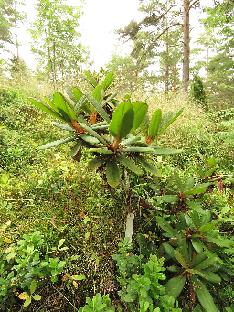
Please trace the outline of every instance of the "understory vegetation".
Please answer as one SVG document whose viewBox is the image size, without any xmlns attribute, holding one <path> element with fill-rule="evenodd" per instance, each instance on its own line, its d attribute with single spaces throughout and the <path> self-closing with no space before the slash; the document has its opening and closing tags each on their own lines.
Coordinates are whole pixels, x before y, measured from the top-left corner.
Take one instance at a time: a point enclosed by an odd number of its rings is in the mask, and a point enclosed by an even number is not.
<svg viewBox="0 0 234 312">
<path fill-rule="evenodd" d="M 101 82 L 96 81 L 96 87 L 87 87 L 85 97 L 80 89 L 75 88 L 70 95 L 72 103 L 58 91 L 47 103 L 29 99 L 28 95 L 11 88 L 1 90 L 0 137 L 1 148 L 0 153 L 0 211 L 1 217 L 0 298 L 2 311 L 18 311 L 24 308 L 33 311 L 231 311 L 234 307 L 232 286 L 233 278 L 233 138 L 233 108 L 217 112 L 206 112 L 195 102 L 187 100 L 181 95 L 173 96 L 151 96 L 147 99 L 148 107 L 148 131 L 144 119 L 147 104 L 139 100 L 143 95 L 128 96 L 118 105 L 119 99 L 113 97 L 111 91 L 112 75 L 108 74 Z M 132 233 L 127 233 L 125 222 L 129 213 L 135 215 Z M 32 104 L 61 119 L 51 127 L 51 119 L 37 109 Z M 68 115 L 76 114 L 76 124 L 70 120 Z M 131 118 L 134 118 L 131 129 L 125 129 Z M 103 116 L 110 119 L 110 127 L 107 122 L 103 122 Z M 64 131 L 73 135 L 68 141 Z M 107 150 L 99 140 L 106 140 Z M 156 148 L 151 144 L 157 139 Z M 163 128 L 169 127 L 163 135 Z M 109 130 L 114 139 L 110 138 Z"/>
</svg>

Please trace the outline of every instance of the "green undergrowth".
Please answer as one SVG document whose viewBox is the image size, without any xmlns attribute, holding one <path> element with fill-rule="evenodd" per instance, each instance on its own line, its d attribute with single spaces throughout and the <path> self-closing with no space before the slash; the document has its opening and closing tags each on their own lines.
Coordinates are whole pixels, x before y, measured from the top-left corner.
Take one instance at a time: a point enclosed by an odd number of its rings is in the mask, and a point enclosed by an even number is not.
<svg viewBox="0 0 234 312">
<path fill-rule="evenodd" d="M 120 262 L 115 262 L 111 256 L 118 253 L 118 245 L 122 240 L 124 233 L 124 225 L 125 216 L 121 206 L 126 200 L 118 189 L 112 193 L 101 177 L 87 169 L 88 156 L 83 156 L 79 163 L 69 157 L 69 147 L 45 151 L 38 149 L 40 145 L 56 140 L 61 131 L 51 127 L 51 120 L 40 113 L 28 103 L 25 95 L 13 90 L 0 90 L 0 208 L 1 228 L 0 250 L 2 255 L 8 254 L 10 246 L 17 251 L 18 242 L 37 232 L 42 240 L 38 249 L 40 263 L 51 258 L 59 258 L 64 264 L 58 274 L 58 280 L 52 282 L 50 269 L 43 271 L 36 288 L 31 279 L 25 284 L 17 277 L 20 282 L 11 291 L 15 296 L 14 300 L 10 292 L 8 306 L 3 307 L 3 311 L 19 311 L 23 303 L 31 300 L 30 311 L 55 311 L 59 306 L 60 311 L 74 311 L 86 304 L 82 311 L 100 311 L 89 308 L 95 303 L 99 308 L 103 306 L 102 311 L 114 311 L 112 306 L 118 306 L 121 295 L 126 299 L 125 308 L 136 311 L 143 303 L 145 299 L 140 300 L 137 281 L 143 280 L 147 285 L 149 276 L 147 269 L 152 260 L 159 268 L 159 279 L 165 280 L 164 265 L 170 260 L 145 256 L 140 270 L 136 268 L 132 275 L 128 276 L 131 287 L 124 281 L 120 282 L 121 276 L 116 276 L 116 268 L 120 266 Z M 157 97 L 150 100 L 152 106 L 158 106 L 164 109 L 176 111 L 186 105 L 183 115 L 157 143 L 162 146 L 165 141 L 168 147 L 184 149 L 183 153 L 165 158 L 160 156 L 154 158 L 157 174 L 146 183 L 142 178 L 135 178 L 131 181 L 132 185 L 133 201 L 136 206 L 137 215 L 135 224 L 136 230 L 134 250 L 125 254 L 126 258 L 134 252 L 143 253 L 145 246 L 153 252 L 164 238 L 159 226 L 155 226 L 155 210 L 160 214 L 171 209 L 202 205 L 202 209 L 212 210 L 212 218 L 219 221 L 219 231 L 229 237 L 233 236 L 233 161 L 233 111 L 218 113 L 206 113 L 192 103 L 186 103 L 183 98 L 167 99 Z M 177 193 L 184 191 L 183 186 L 191 177 L 195 180 L 191 183 L 194 195 L 186 199 L 183 207 L 177 204 Z M 227 280 L 220 293 L 221 305 L 233 293 Z M 161 306 L 174 305 L 166 296 L 163 289 L 155 279 L 155 285 L 162 289 Z M 202 197 L 194 189 L 202 183 L 211 184 L 209 193 L 204 190 Z M 144 294 L 153 308 L 153 302 L 150 285 L 148 292 Z M 172 176 L 181 180 L 182 190 L 173 182 Z M 207 180 L 204 170 L 211 170 L 211 180 Z M 13 270 L 9 263 L 4 260 L 9 273 Z M 165 311 L 180 311 L 176 307 Z M 230 299 L 226 306 L 234 306 Z M 136 201 L 135 196 L 140 196 L 141 201 Z M 76 277 L 84 274 L 85 279 Z M 215 294 L 213 286 L 209 290 Z M 138 255 L 137 262 L 142 261 Z M 133 274 L 137 274 L 135 281 Z M 121 282 L 123 289 L 120 291 Z"/>
</svg>

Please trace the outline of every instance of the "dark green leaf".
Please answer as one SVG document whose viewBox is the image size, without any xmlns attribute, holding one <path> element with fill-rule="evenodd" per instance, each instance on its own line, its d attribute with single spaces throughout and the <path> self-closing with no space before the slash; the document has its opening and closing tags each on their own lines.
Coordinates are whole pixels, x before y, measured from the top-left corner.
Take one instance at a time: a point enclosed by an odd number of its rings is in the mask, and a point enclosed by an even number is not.
<svg viewBox="0 0 234 312">
<path fill-rule="evenodd" d="M 95 131 L 89 126 L 86 123 L 80 122 L 80 126 L 90 134 L 97 139 L 103 144 L 106 145 L 107 143 L 105 139 L 99 134 Z"/>
<path fill-rule="evenodd" d="M 133 126 L 133 120 L 134 116 L 132 104 L 128 102 L 123 102 L 119 104 L 115 110 L 112 115 L 112 119 L 110 125 L 110 131 L 113 136 L 119 139 L 125 138 L 124 137 L 128 134 L 129 134 Z"/>
<path fill-rule="evenodd" d="M 213 298 L 210 294 L 206 286 L 201 282 L 198 282 L 196 286 L 195 291 L 197 295 L 198 300 L 201 305 L 205 310 L 205 311 L 210 312 L 217 312 L 219 311 L 214 302 Z"/>
<path fill-rule="evenodd" d="M 96 131 L 97 130 L 103 130 L 108 129 L 109 126 L 107 124 L 103 124 L 99 123 L 97 124 L 91 125 L 91 128 Z"/>
<path fill-rule="evenodd" d="M 196 305 L 196 306 L 193 311 L 194 312 L 204 312 L 204 311 L 200 305 Z"/>
<path fill-rule="evenodd" d="M 199 241 L 201 240 L 197 238 L 193 238 L 191 242 L 192 242 L 192 244 L 197 253 L 201 253 L 206 248 L 203 242 L 201 241 Z"/>
<path fill-rule="evenodd" d="M 134 144 L 139 142 L 141 139 L 141 137 L 140 136 L 128 135 L 130 136 L 126 139 L 122 140 L 121 145 L 124 146 L 129 146 L 134 145 Z"/>
<path fill-rule="evenodd" d="M 110 150 L 106 148 L 90 148 L 89 147 L 88 152 L 93 153 L 97 153 L 101 154 L 110 155 L 114 153 Z"/>
<path fill-rule="evenodd" d="M 64 113 L 68 116 L 70 120 L 77 120 L 77 118 L 76 114 L 64 96 L 59 92 L 55 92 L 53 95 L 53 102 L 55 106 L 61 114 Z"/>
<path fill-rule="evenodd" d="M 203 225 L 198 229 L 203 232 L 207 232 L 211 231 L 216 228 L 216 224 L 214 222 L 211 222 L 207 223 Z"/>
<path fill-rule="evenodd" d="M 138 155 L 136 159 L 137 159 L 137 160 L 144 169 L 145 170 L 151 173 L 152 174 L 157 174 L 157 170 L 155 166 L 145 159 L 143 156 L 139 155 Z"/>
<path fill-rule="evenodd" d="M 133 125 L 133 130 L 135 130 L 140 126 L 144 119 L 146 115 L 148 109 L 148 105 L 144 102 L 134 102 L 132 103 L 133 107 L 134 114 Z"/>
<path fill-rule="evenodd" d="M 74 157 L 80 152 L 81 148 L 80 142 L 78 142 L 78 143 L 74 145 L 71 149 L 70 153 L 71 157 Z"/>
<path fill-rule="evenodd" d="M 152 118 L 149 124 L 148 132 L 148 136 L 154 139 L 157 136 L 158 132 L 162 117 L 162 113 L 161 109 L 157 109 L 153 114 Z"/>
<path fill-rule="evenodd" d="M 192 266 L 193 266 L 195 267 L 206 259 L 207 259 L 207 255 L 204 251 L 203 253 L 200 253 L 195 256 L 192 261 Z"/>
<path fill-rule="evenodd" d="M 194 265 L 194 269 L 199 270 L 201 270 L 211 267 L 219 262 L 220 260 L 217 256 L 213 255 L 209 255 L 209 257 L 195 266 Z"/>
<path fill-rule="evenodd" d="M 190 243 L 185 239 L 187 238 L 182 238 L 184 239 L 180 239 L 178 245 L 180 246 L 177 249 L 182 255 L 187 264 L 187 268 L 189 266 L 188 263 L 190 263 L 192 254 L 192 249 Z"/>
<path fill-rule="evenodd" d="M 189 190 L 186 190 L 185 193 L 187 195 L 194 195 L 201 194 L 206 192 L 207 188 L 210 184 L 211 183 L 202 183 L 204 184 L 200 184 L 194 187 Z"/>
<path fill-rule="evenodd" d="M 75 132 L 75 131 L 72 127 L 67 124 L 57 123 L 59 122 L 53 122 L 53 126 L 54 125 L 62 130 L 68 131 L 71 132 Z"/>
<path fill-rule="evenodd" d="M 166 253 L 173 259 L 175 258 L 174 251 L 175 251 L 173 247 L 168 243 L 164 243 L 162 244 L 164 248 Z"/>
<path fill-rule="evenodd" d="M 166 290 L 166 293 L 170 296 L 174 296 L 172 297 L 177 298 L 180 294 L 185 286 L 186 280 L 185 276 L 183 276 L 179 275 L 179 276 L 174 277 L 169 280 L 166 284 L 165 286 Z"/>
<path fill-rule="evenodd" d="M 48 105 L 38 101 L 34 99 L 30 99 L 30 102 L 35 106 L 44 112 L 53 117 L 62 121 L 64 121 L 63 117 L 57 112 L 55 111 L 50 107 Z"/>
<path fill-rule="evenodd" d="M 124 152 L 133 153 L 154 153 L 155 151 L 155 149 L 151 147 L 144 147 L 138 146 L 134 146 L 132 147 L 128 147 L 122 148 L 123 153 Z"/>
<path fill-rule="evenodd" d="M 217 245 L 221 247 L 224 247 L 229 248 L 234 246 L 234 244 L 233 240 L 224 238 L 225 237 L 218 237 L 216 238 L 211 236 L 207 234 L 206 238 L 208 242 L 210 242 Z"/>
<path fill-rule="evenodd" d="M 98 157 L 95 157 L 97 158 L 93 158 L 88 164 L 88 167 L 92 170 L 94 170 L 98 168 L 103 165 L 104 161 L 104 160 Z"/>
<path fill-rule="evenodd" d="M 110 119 L 107 113 L 103 108 L 99 102 L 97 100 L 92 97 L 88 95 L 86 96 L 89 101 L 93 106 L 102 118 L 108 123 L 110 122 Z"/>
<path fill-rule="evenodd" d="M 106 176 L 108 184 L 113 188 L 115 188 L 119 185 L 120 181 L 120 172 L 119 168 L 115 162 L 107 162 L 106 167 Z"/>
<path fill-rule="evenodd" d="M 202 277 L 207 280 L 213 283 L 220 283 L 221 281 L 221 279 L 219 275 L 213 272 L 207 271 L 207 270 L 205 271 L 201 272 L 203 271 L 199 271 L 204 274 L 203 275 Z"/>
<path fill-rule="evenodd" d="M 169 237 L 175 237 L 176 235 L 176 230 L 172 228 L 172 227 L 169 222 L 164 219 L 165 218 L 160 217 L 156 217 L 156 220 L 159 226 L 166 232 L 168 238 Z"/>
<path fill-rule="evenodd" d="M 144 172 L 143 171 L 140 167 L 136 165 L 134 161 L 130 158 L 126 157 L 122 155 L 119 155 L 117 159 L 118 159 L 120 163 L 128 169 L 130 170 L 137 175 L 143 175 Z"/>
<path fill-rule="evenodd" d="M 101 85 L 97 85 L 93 91 L 92 93 L 92 97 L 99 103 L 101 103 L 101 100 L 102 102 L 104 92 L 102 87 Z"/>
<path fill-rule="evenodd" d="M 178 249 L 174 251 L 174 253 L 176 260 L 180 263 L 183 268 L 188 268 L 189 264 L 188 265 L 187 261 L 184 256 L 181 252 L 182 251 Z"/>
</svg>

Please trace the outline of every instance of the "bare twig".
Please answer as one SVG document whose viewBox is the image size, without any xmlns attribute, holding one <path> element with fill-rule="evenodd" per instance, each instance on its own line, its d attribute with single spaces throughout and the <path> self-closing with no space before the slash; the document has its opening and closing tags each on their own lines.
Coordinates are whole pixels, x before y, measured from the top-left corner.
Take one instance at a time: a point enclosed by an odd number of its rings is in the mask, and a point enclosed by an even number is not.
<svg viewBox="0 0 234 312">
<path fill-rule="evenodd" d="M 53 287 L 67 302 L 68 302 L 70 306 L 72 306 L 75 311 L 76 311 L 80 310 L 74 306 L 65 295 L 63 295 L 54 285 Z"/>
<path fill-rule="evenodd" d="M 199 3 L 199 0 L 196 0 L 194 1 L 190 4 L 189 9 L 190 9 Z"/>
</svg>

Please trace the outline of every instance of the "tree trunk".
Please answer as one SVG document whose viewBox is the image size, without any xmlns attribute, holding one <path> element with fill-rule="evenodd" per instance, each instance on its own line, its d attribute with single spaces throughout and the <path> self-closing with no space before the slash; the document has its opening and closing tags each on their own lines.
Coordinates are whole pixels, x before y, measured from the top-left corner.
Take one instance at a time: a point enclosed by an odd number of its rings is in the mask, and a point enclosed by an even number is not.
<svg viewBox="0 0 234 312">
<path fill-rule="evenodd" d="M 176 63 L 173 68 L 173 88 L 172 88 L 175 93 L 177 90 L 177 78 L 176 80 L 177 74 L 177 70 Z"/>
<path fill-rule="evenodd" d="M 168 39 L 169 41 L 168 36 L 168 31 L 167 29 L 166 36 L 166 40 L 165 45 L 166 43 L 166 50 L 165 67 L 165 93 L 168 93 L 169 89 L 169 44 Z"/>
<path fill-rule="evenodd" d="M 16 35 L 15 45 L 16 51 L 16 72 L 19 73 L 20 68 L 20 64 L 19 51 L 19 47 L 18 36 Z"/>
<path fill-rule="evenodd" d="M 164 61 L 165 61 L 165 93 L 167 94 L 169 90 L 169 37 L 168 20 L 168 14 L 166 13 L 165 16 L 165 23 L 166 33 L 165 40 L 166 56 Z M 166 11 L 167 13 L 168 9 L 168 1 L 166 1 Z"/>
<path fill-rule="evenodd" d="M 190 4 L 190 0 L 184 0 L 183 19 L 183 31 L 184 35 L 183 50 L 183 88 L 186 93 L 188 92 L 189 78 L 189 63 L 190 49 L 189 45 L 190 41 L 189 34 L 189 18 Z"/>
<path fill-rule="evenodd" d="M 54 89 L 56 89 L 57 83 L 57 75 L 56 68 L 57 70 L 56 65 L 56 60 L 57 62 L 56 57 L 56 44 L 54 40 L 53 43 L 53 77 L 54 85 Z"/>
</svg>

